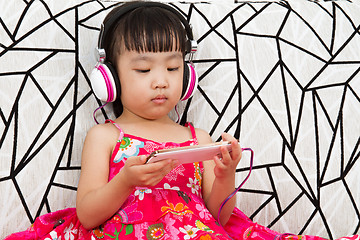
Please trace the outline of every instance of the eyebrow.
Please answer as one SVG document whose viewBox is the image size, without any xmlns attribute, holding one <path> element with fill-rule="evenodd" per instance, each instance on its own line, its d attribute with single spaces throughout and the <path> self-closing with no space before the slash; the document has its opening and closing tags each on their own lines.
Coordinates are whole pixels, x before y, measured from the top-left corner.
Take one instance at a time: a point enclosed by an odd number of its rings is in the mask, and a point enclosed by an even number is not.
<svg viewBox="0 0 360 240">
<path fill-rule="evenodd" d="M 146 55 L 147 54 L 139 54 L 138 56 L 134 57 L 131 61 L 131 62 L 144 61 L 152 60 L 154 57 Z M 166 57 L 166 60 L 170 60 L 178 58 L 182 59 L 183 58 L 182 53 L 178 52 L 174 53 Z"/>
</svg>

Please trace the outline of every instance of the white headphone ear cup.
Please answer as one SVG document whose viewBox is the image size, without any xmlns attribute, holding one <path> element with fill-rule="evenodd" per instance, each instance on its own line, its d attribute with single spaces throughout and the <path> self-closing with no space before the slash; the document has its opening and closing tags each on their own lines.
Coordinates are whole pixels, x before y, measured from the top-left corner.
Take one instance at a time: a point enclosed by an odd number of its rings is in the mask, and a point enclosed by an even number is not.
<svg viewBox="0 0 360 240">
<path fill-rule="evenodd" d="M 105 102 L 114 102 L 117 96 L 115 81 L 113 75 L 111 71 L 107 65 L 102 63 L 98 63 L 92 71 L 90 75 L 90 80 L 92 88 L 97 98 Z"/>
<path fill-rule="evenodd" d="M 198 84 L 198 77 L 194 67 L 191 63 L 185 63 L 184 66 L 184 75 L 183 88 L 183 92 L 182 96 L 180 100 L 183 101 L 187 100 L 188 99 L 193 96 L 197 88 Z"/>
</svg>

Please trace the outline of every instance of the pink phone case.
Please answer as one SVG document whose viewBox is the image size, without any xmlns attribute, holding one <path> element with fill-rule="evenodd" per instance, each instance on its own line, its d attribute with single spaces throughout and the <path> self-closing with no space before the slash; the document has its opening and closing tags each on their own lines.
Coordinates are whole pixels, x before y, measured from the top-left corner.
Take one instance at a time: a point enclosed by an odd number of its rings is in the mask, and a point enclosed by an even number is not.
<svg viewBox="0 0 360 240">
<path fill-rule="evenodd" d="M 198 162 L 209 160 L 212 160 L 215 155 L 221 157 L 221 152 L 220 147 L 226 145 L 229 151 L 231 151 L 231 142 L 218 142 L 213 144 L 203 145 L 199 145 L 184 147 L 169 149 L 160 150 L 152 152 L 148 157 L 146 163 L 156 162 L 167 159 L 175 159 L 179 161 L 179 164 Z"/>
</svg>

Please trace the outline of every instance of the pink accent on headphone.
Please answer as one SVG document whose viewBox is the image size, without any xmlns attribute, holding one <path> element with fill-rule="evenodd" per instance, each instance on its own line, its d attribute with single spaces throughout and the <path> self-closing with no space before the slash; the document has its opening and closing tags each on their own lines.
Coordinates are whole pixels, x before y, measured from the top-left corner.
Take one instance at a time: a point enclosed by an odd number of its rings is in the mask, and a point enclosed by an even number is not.
<svg viewBox="0 0 360 240">
<path fill-rule="evenodd" d="M 196 75 L 195 71 L 193 67 L 189 65 L 190 71 L 191 71 L 190 75 L 191 75 L 190 79 L 190 83 L 189 83 L 190 85 L 185 97 L 182 99 L 184 100 L 188 99 L 192 94 L 194 90 L 194 88 L 196 84 Z"/>
<path fill-rule="evenodd" d="M 103 65 L 99 65 L 98 64 L 97 69 L 100 71 L 102 75 L 105 80 L 106 87 L 108 95 L 107 103 L 108 102 L 112 102 L 114 98 L 114 94 L 112 93 L 114 93 L 113 88 L 111 82 L 111 81 L 108 76 L 106 72 L 106 69 L 104 69 Z"/>
</svg>

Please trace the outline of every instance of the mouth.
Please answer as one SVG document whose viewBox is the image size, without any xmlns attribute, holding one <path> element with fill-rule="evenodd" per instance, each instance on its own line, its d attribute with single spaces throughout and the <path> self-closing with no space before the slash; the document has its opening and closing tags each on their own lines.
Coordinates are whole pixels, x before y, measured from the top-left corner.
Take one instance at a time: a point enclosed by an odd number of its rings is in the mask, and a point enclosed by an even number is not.
<svg viewBox="0 0 360 240">
<path fill-rule="evenodd" d="M 163 95 L 160 95 L 156 96 L 156 97 L 152 99 L 152 103 L 153 102 L 157 104 L 161 104 L 165 102 L 166 102 L 167 98 L 167 97 Z"/>
</svg>

